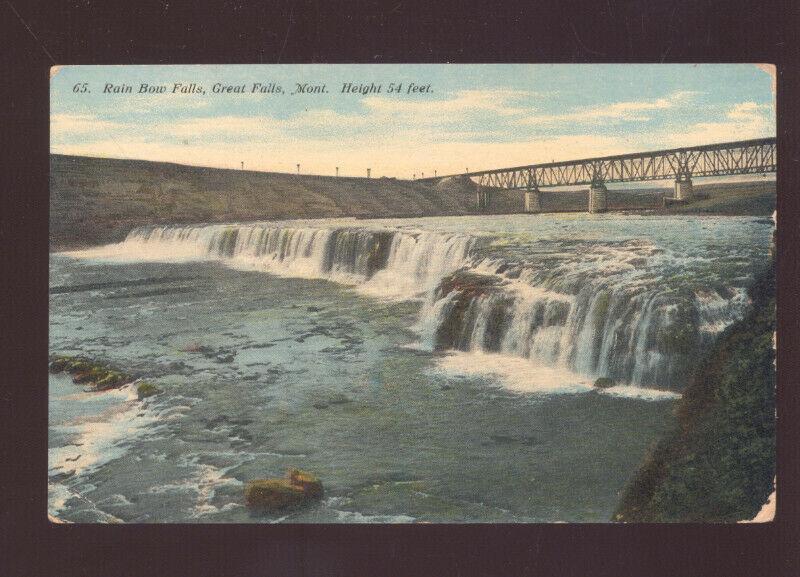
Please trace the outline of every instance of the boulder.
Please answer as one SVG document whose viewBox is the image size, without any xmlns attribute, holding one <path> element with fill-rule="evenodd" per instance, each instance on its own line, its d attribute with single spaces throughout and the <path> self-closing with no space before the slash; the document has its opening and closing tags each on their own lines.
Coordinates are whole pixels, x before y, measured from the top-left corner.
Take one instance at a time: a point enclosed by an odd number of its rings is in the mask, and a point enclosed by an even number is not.
<svg viewBox="0 0 800 577">
<path fill-rule="evenodd" d="M 606 377 L 600 377 L 593 383 L 596 388 L 604 389 L 614 387 L 616 383 L 613 379 Z"/>
<path fill-rule="evenodd" d="M 313 475 L 299 469 L 291 469 L 289 472 L 289 479 L 293 486 L 301 487 L 305 495 L 310 499 L 320 499 L 323 495 L 323 489 L 321 481 Z"/>
<path fill-rule="evenodd" d="M 286 478 L 262 479 L 249 481 L 245 487 L 245 500 L 248 507 L 264 512 L 276 512 L 299 507 L 312 501 L 320 499 L 323 495 L 322 483 L 312 474 L 296 469 L 291 469 L 288 473 Z"/>
<path fill-rule="evenodd" d="M 99 363 L 83 357 L 55 356 L 49 365 L 50 372 L 55 373 L 66 372 L 70 374 L 74 383 L 87 385 L 98 391 L 119 387 L 127 383 L 131 382 L 132 378 L 126 374 L 111 368 L 102 363 Z"/>
<path fill-rule="evenodd" d="M 159 392 L 157 388 L 152 384 L 148 382 L 141 382 L 137 387 L 137 396 L 139 401 L 157 394 Z"/>
</svg>

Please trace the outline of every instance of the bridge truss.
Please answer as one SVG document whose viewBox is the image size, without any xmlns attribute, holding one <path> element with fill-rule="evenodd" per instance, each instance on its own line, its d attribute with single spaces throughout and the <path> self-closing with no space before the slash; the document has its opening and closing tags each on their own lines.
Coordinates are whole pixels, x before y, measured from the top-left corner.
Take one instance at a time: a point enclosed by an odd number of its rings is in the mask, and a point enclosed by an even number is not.
<svg viewBox="0 0 800 577">
<path fill-rule="evenodd" d="M 736 175 L 776 172 L 776 141 L 775 137 L 700 146 L 532 165 L 475 172 L 424 179 L 423 181 L 434 182 L 450 177 L 467 177 L 476 181 L 481 187 L 531 190 L 546 187 L 577 185 L 595 185 L 607 183 L 674 179 L 678 181 L 688 181 L 693 177 Z"/>
</svg>

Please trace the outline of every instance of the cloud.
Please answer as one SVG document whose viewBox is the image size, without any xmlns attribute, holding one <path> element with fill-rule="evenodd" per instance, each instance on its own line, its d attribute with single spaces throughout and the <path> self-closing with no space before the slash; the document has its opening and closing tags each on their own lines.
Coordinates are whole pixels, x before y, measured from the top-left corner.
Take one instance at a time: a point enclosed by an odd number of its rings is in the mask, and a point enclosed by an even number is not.
<svg viewBox="0 0 800 577">
<path fill-rule="evenodd" d="M 456 92 L 454 97 L 436 100 L 407 100 L 383 96 L 373 96 L 362 99 L 362 103 L 371 111 L 384 114 L 421 115 L 435 119 L 441 119 L 441 115 L 449 115 L 453 118 L 459 118 L 463 113 L 482 112 L 490 112 L 506 116 L 511 116 L 525 113 L 530 109 L 512 105 L 512 102 L 531 97 L 535 94 L 529 91 L 505 89 L 495 89 L 491 90 L 464 90 Z"/>
<path fill-rule="evenodd" d="M 277 135 L 279 131 L 279 122 L 268 116 L 239 116 L 227 115 L 225 116 L 216 116 L 189 118 L 174 121 L 155 123 L 145 128 L 146 131 L 156 134 L 184 137 L 202 138 L 211 137 L 228 137 L 233 136 L 243 140 Z"/>
<path fill-rule="evenodd" d="M 581 122 L 607 124 L 625 121 L 647 122 L 651 117 L 644 113 L 651 111 L 660 111 L 674 108 L 678 106 L 687 104 L 698 93 L 691 91 L 676 91 L 665 97 L 641 101 L 628 101 L 612 103 L 599 106 L 578 108 L 568 113 L 547 115 L 532 115 L 522 120 L 527 124 L 548 124 Z"/>
<path fill-rule="evenodd" d="M 748 101 L 733 105 L 725 112 L 723 120 L 712 122 L 700 122 L 685 128 L 679 132 L 674 132 L 665 136 L 664 140 L 671 145 L 680 146 L 686 146 L 715 143 L 750 139 L 771 136 L 775 135 L 775 121 L 774 108 L 768 104 L 761 104 Z"/>
<path fill-rule="evenodd" d="M 515 90 L 467 90 L 433 101 L 402 100 L 384 96 L 362 98 L 362 110 L 341 112 L 327 108 L 304 109 L 284 119 L 262 114 L 184 117 L 150 122 L 128 115 L 122 123 L 111 109 L 106 119 L 94 114 L 52 114 L 52 151 L 68 154 L 133 158 L 232 168 L 244 161 L 247 168 L 292 173 L 299 161 L 303 172 L 333 174 L 335 166 L 342 167 L 342 174 L 364 175 L 370 167 L 374 176 L 410 177 L 413 173 L 442 174 L 502 167 L 752 138 L 774 134 L 774 108 L 770 105 L 748 101 L 725 107 L 708 107 L 707 121 L 687 125 L 683 119 L 696 92 L 676 92 L 650 100 L 626 101 L 573 109 L 561 114 L 537 115 L 519 104 L 532 96 L 531 92 Z M 599 124 L 645 119 L 659 113 L 659 125 L 651 124 L 649 130 L 596 131 Z M 546 131 L 536 130 L 536 122 L 551 127 Z"/>
<path fill-rule="evenodd" d="M 370 167 L 374 176 L 393 176 L 410 179 L 413 173 L 430 175 L 463 172 L 467 167 L 472 171 L 499 167 L 618 153 L 631 151 L 631 144 L 620 137 L 581 135 L 512 142 L 484 142 L 452 141 L 433 143 L 418 139 L 362 139 L 350 142 L 344 140 L 337 146 L 319 146 L 315 143 L 301 140 L 286 140 L 271 143 L 268 139 L 243 143 L 217 141 L 203 145 L 183 144 L 177 141 L 155 141 L 143 136 L 125 140 L 107 139 L 91 142 L 55 144 L 51 150 L 56 153 L 176 162 L 193 165 L 238 168 L 243 160 L 248 169 L 294 173 L 299 162 L 303 173 L 334 174 L 336 166 L 340 166 L 342 175 L 364 176 Z"/>
<path fill-rule="evenodd" d="M 80 135 L 101 134 L 106 131 L 119 129 L 124 127 L 124 124 L 102 119 L 95 115 L 91 114 L 51 114 L 50 121 L 51 136 L 62 137 L 69 135 Z"/>
</svg>

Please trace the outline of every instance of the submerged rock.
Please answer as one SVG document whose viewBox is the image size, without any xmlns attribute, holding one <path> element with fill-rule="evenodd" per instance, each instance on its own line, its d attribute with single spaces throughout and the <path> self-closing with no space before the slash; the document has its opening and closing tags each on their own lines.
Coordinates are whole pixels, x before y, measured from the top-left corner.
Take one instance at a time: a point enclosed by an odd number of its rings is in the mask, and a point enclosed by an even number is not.
<svg viewBox="0 0 800 577">
<path fill-rule="evenodd" d="M 321 499 L 323 495 L 323 487 L 321 481 L 311 474 L 298 469 L 291 469 L 288 473 L 286 478 L 262 479 L 249 481 L 245 487 L 245 500 L 248 507 L 264 512 L 274 512 L 299 507 L 312 501 Z"/>
</svg>

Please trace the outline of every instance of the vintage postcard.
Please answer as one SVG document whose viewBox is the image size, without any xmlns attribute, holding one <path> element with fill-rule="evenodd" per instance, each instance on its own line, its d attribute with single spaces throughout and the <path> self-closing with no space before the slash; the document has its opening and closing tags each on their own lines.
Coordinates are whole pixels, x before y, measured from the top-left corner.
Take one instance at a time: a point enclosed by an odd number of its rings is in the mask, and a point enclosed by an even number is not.
<svg viewBox="0 0 800 577">
<path fill-rule="evenodd" d="M 648 65 L 405 65 L 65 66 L 51 69 L 48 510 L 50 521 L 69 523 L 396 523 L 713 522 L 771 521 L 775 505 L 775 325 L 776 135 L 774 66 L 756 64 Z"/>
</svg>

